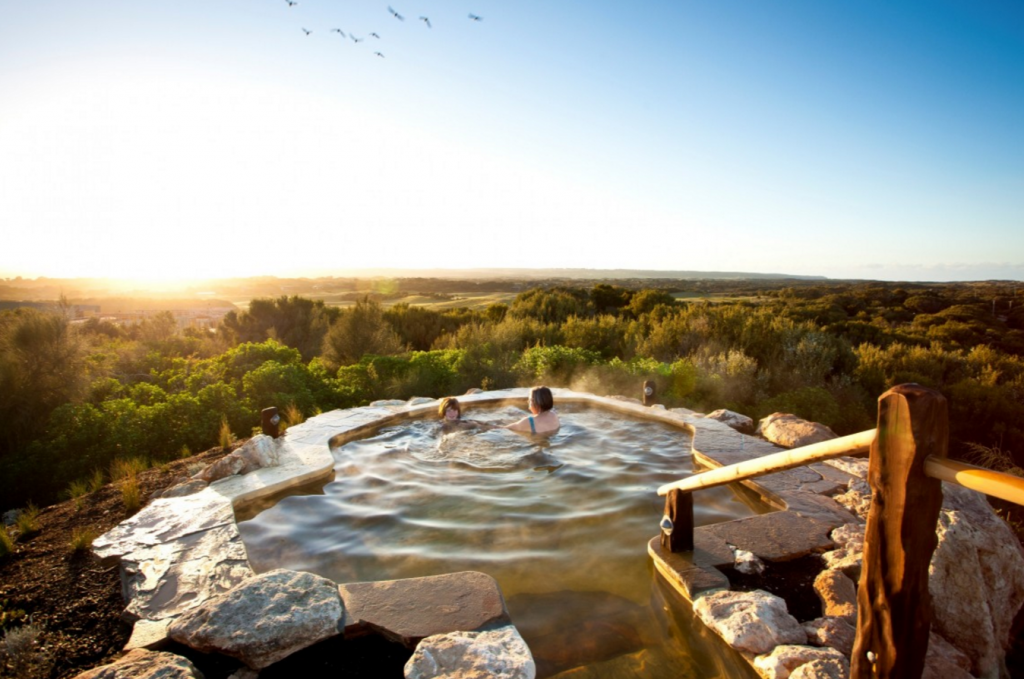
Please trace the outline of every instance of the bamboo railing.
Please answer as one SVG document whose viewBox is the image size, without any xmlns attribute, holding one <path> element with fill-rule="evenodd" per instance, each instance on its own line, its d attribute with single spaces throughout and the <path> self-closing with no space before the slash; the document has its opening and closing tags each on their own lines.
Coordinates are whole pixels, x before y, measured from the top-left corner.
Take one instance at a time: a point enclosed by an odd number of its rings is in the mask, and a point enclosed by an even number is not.
<svg viewBox="0 0 1024 679">
<path fill-rule="evenodd" d="M 931 620 L 931 599 L 928 590 L 928 567 L 937 542 L 935 527 L 942 501 L 942 480 L 1024 506 L 1024 479 L 947 459 L 948 418 L 945 398 L 938 392 L 911 383 L 892 388 L 879 398 L 878 428 L 867 431 L 714 469 L 659 487 L 658 494 L 666 497 L 661 536 L 662 547 L 669 552 L 693 551 L 693 491 L 746 480 L 837 457 L 870 452 L 868 477 L 873 499 L 866 526 L 863 562 L 858 591 L 857 635 L 851 659 L 851 679 L 918 679 L 922 676 Z"/>
</svg>

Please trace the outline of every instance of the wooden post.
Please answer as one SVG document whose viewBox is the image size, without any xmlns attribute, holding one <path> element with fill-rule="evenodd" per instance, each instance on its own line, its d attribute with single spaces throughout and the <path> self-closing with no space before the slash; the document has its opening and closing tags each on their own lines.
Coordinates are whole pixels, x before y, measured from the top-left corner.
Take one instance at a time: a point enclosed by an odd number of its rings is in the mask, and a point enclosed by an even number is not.
<svg viewBox="0 0 1024 679">
<path fill-rule="evenodd" d="M 656 383 L 652 380 L 648 380 L 643 383 L 643 396 L 642 401 L 643 405 L 648 406 L 654 405 L 657 401 L 656 388 Z"/>
<path fill-rule="evenodd" d="M 945 398 L 936 391 L 913 384 L 903 384 L 889 390 L 880 397 L 877 435 L 870 449 L 869 476 L 872 498 L 865 534 L 862 572 L 859 585 L 857 635 L 851 659 L 851 679 L 919 679 L 922 675 L 931 622 L 932 606 L 928 586 L 928 566 L 937 543 L 936 524 L 942 500 L 941 482 L 925 475 L 925 458 L 929 455 L 942 459 L 947 455 L 948 418 Z"/>
<path fill-rule="evenodd" d="M 690 551 L 694 550 L 694 528 L 693 493 L 672 490 L 666 495 L 665 508 L 665 515 L 671 523 L 671 527 L 662 526 L 661 539 L 662 548 L 671 553 Z"/>
<path fill-rule="evenodd" d="M 277 407 L 268 407 L 261 410 L 261 421 L 262 433 L 277 439 L 279 433 L 279 426 L 280 418 Z"/>
</svg>

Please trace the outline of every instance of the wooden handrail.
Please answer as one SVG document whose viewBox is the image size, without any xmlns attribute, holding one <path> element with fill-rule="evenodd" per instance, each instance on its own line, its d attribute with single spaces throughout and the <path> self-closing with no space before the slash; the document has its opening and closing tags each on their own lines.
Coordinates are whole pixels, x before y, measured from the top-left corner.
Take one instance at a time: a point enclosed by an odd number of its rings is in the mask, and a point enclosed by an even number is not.
<svg viewBox="0 0 1024 679">
<path fill-rule="evenodd" d="M 685 492 L 727 484 L 798 467 L 815 462 L 842 456 L 867 452 L 876 434 L 876 430 L 872 429 L 854 434 L 741 462 L 700 473 L 691 477 L 663 485 L 657 489 L 658 496 L 664 496 L 674 489 Z"/>
<path fill-rule="evenodd" d="M 959 485 L 982 493 L 1024 506 L 1024 478 L 951 460 L 928 456 L 925 460 L 924 469 L 927 476 Z"/>
</svg>

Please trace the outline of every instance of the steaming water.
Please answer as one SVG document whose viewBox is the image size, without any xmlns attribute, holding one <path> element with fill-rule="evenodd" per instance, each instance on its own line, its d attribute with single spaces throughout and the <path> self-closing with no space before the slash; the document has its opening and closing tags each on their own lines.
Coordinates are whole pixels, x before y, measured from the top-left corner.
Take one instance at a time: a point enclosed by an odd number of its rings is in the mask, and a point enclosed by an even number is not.
<svg viewBox="0 0 1024 679">
<path fill-rule="evenodd" d="M 596 409 L 558 408 L 563 428 L 550 438 L 524 436 L 503 430 L 463 431 L 442 436 L 437 421 L 417 420 L 379 430 L 378 435 L 334 449 L 336 477 L 317 494 L 288 497 L 239 526 L 253 568 L 258 572 L 280 567 L 317 573 L 338 582 L 392 579 L 473 570 L 487 572 L 499 582 L 515 623 L 533 650 L 541 677 L 582 664 L 591 665 L 622 656 L 643 666 L 642 677 L 678 677 L 682 671 L 708 677 L 658 620 L 650 604 L 653 571 L 645 543 L 657 534 L 664 501 L 655 494 L 659 485 L 691 474 L 690 435 L 663 424 L 626 419 Z M 697 493 L 695 511 L 698 526 L 756 513 L 725 487 Z M 526 414 L 517 408 L 465 413 L 478 421 L 507 423 Z M 613 669 L 600 676 L 631 676 Z"/>
</svg>

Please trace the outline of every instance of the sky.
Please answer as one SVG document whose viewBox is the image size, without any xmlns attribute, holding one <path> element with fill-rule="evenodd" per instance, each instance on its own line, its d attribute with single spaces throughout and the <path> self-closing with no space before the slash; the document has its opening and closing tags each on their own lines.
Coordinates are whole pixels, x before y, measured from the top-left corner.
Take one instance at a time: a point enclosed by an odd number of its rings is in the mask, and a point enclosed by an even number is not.
<svg viewBox="0 0 1024 679">
<path fill-rule="evenodd" d="M 696 0 L 613 2 L 599 0 L 297 0 L 103 0 L 0 0 L 0 277 L 112 277 L 152 281 L 261 275 L 318 276 L 365 268 L 576 268 L 766 272 L 882 280 L 932 281 L 1024 279 L 1024 5 L 1016 0 Z"/>
</svg>

